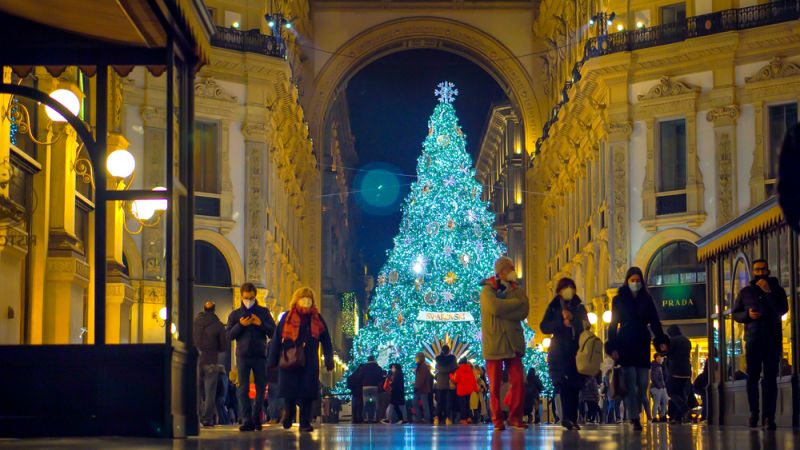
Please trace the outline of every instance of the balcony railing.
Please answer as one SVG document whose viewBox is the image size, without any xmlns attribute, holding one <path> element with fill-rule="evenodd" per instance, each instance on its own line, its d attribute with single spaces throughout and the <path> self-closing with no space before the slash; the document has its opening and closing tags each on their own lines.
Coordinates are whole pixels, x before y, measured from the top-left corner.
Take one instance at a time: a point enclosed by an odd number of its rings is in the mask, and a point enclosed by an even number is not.
<svg viewBox="0 0 800 450">
<path fill-rule="evenodd" d="M 800 0 L 779 0 L 768 3 L 737 9 L 732 9 L 686 18 L 685 22 L 679 22 L 651 27 L 614 33 L 604 37 L 592 38 L 587 46 L 592 56 L 643 49 L 683 41 L 687 39 L 725 32 L 742 30 L 800 19 Z"/>
<path fill-rule="evenodd" d="M 217 47 L 244 52 L 256 53 L 261 55 L 282 58 L 286 58 L 286 48 L 284 43 L 279 41 L 273 36 L 262 34 L 258 29 L 254 29 L 245 31 L 233 28 L 228 28 L 217 26 L 216 32 L 211 39 L 211 44 Z"/>
</svg>

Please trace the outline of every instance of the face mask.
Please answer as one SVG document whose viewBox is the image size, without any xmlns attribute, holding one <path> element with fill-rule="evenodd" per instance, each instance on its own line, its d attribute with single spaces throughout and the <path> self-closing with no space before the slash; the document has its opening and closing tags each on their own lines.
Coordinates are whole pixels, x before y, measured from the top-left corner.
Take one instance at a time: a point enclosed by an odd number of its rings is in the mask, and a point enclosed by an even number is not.
<svg viewBox="0 0 800 450">
<path fill-rule="evenodd" d="M 628 284 L 631 291 L 635 294 L 639 292 L 640 291 L 642 287 L 642 283 L 640 282 L 633 282 Z"/>
<path fill-rule="evenodd" d="M 574 297 L 575 291 L 573 288 L 569 287 L 562 289 L 561 293 L 561 297 L 565 300 L 569 301 L 570 300 Z"/>
<path fill-rule="evenodd" d="M 298 306 L 304 308 L 308 308 L 312 306 L 313 303 L 310 297 L 303 297 L 298 300 Z"/>
<path fill-rule="evenodd" d="M 249 309 L 255 304 L 255 300 L 253 299 L 251 300 L 243 299 L 242 302 L 247 309 Z"/>
<path fill-rule="evenodd" d="M 505 277 L 506 281 L 513 282 L 517 281 L 517 275 L 516 271 L 510 271 Z"/>
</svg>

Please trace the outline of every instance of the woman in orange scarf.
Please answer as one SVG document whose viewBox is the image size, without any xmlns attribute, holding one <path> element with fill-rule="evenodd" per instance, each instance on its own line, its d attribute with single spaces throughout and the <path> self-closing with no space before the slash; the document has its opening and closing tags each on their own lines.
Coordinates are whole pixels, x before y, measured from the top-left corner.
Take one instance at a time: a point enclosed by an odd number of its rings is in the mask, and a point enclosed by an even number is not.
<svg viewBox="0 0 800 450">
<path fill-rule="evenodd" d="M 307 287 L 301 287 L 294 292 L 290 304 L 290 310 L 281 318 L 269 347 L 268 362 L 269 367 L 276 367 L 288 350 L 298 347 L 302 349 L 304 364 L 300 367 L 288 369 L 280 367 L 278 388 L 280 395 L 285 401 L 285 408 L 282 422 L 285 429 L 291 428 L 297 405 L 300 409 L 300 431 L 313 431 L 311 424 L 311 404 L 320 394 L 318 350 L 321 343 L 327 371 L 333 370 L 333 350 L 330 335 L 326 324 L 315 305 L 313 290 Z"/>
</svg>

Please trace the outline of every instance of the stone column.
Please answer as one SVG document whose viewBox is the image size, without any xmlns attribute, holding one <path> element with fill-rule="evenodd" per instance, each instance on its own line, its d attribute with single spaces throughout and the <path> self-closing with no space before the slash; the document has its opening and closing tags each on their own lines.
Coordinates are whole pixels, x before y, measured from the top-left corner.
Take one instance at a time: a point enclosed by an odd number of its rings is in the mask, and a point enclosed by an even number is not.
<svg viewBox="0 0 800 450">
<path fill-rule="evenodd" d="M 716 188 L 717 205 L 716 210 L 716 225 L 720 226 L 726 223 L 738 215 L 737 207 L 738 199 L 736 181 L 737 170 L 736 165 L 736 122 L 739 116 L 739 108 L 736 104 L 712 109 L 706 115 L 707 120 L 714 124 L 715 146 L 715 161 L 717 169 Z"/>
<path fill-rule="evenodd" d="M 246 280 L 262 288 L 266 287 L 267 255 L 266 219 L 268 162 L 269 156 L 267 142 L 267 131 L 265 123 L 248 119 L 241 125 L 245 140 L 246 178 L 245 184 L 246 196 L 245 244 Z"/>
<path fill-rule="evenodd" d="M 628 189 L 629 185 L 628 168 L 629 137 L 632 131 L 632 124 L 626 121 L 613 123 L 608 126 L 608 133 L 611 161 L 611 172 L 609 178 L 613 180 L 611 187 L 611 196 L 610 207 L 611 211 L 610 234 L 609 240 L 614 243 L 611 249 L 611 278 L 613 283 L 622 283 L 629 265 L 630 253 L 629 246 Z"/>
</svg>

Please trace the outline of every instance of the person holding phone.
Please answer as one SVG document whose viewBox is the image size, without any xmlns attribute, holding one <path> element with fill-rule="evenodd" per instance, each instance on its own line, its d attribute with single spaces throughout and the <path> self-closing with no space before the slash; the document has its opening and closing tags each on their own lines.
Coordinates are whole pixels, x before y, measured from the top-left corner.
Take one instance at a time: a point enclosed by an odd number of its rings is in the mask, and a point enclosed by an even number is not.
<svg viewBox="0 0 800 450">
<path fill-rule="evenodd" d="M 777 380 L 779 364 L 782 356 L 782 316 L 788 312 L 788 303 L 786 291 L 781 287 L 777 278 L 771 277 L 768 262 L 763 259 L 756 259 L 752 265 L 752 281 L 740 291 L 735 302 L 732 315 L 734 320 L 745 325 L 745 354 L 747 378 L 747 391 L 750 410 L 749 426 L 755 429 L 759 424 L 759 381 L 763 368 L 763 409 L 762 424 L 770 430 L 776 430 L 775 416 L 777 399 Z"/>
</svg>

